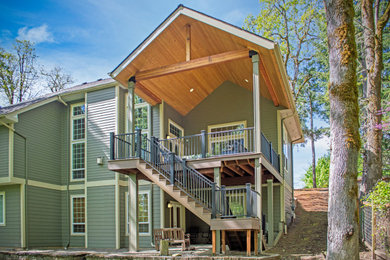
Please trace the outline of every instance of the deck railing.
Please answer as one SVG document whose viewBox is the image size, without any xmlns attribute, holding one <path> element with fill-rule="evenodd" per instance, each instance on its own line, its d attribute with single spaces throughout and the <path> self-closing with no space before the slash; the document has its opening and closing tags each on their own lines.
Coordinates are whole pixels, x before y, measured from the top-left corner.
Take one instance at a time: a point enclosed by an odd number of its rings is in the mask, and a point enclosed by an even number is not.
<svg viewBox="0 0 390 260">
<path fill-rule="evenodd" d="M 254 143 L 254 130 L 253 126 L 248 128 L 236 129 L 232 130 L 211 132 L 207 133 L 206 131 L 202 130 L 200 134 L 175 138 L 163 139 L 159 140 L 160 143 L 169 150 L 182 158 L 191 159 L 214 157 L 255 152 Z M 279 156 L 273 148 L 272 144 L 262 133 L 261 136 L 262 140 L 261 151 L 265 157 L 279 173 L 280 170 L 280 160 Z"/>
<path fill-rule="evenodd" d="M 256 217 L 257 213 L 257 207 L 258 201 L 260 197 L 259 193 L 251 189 L 251 184 L 247 183 L 245 187 L 237 187 L 231 188 L 223 186 L 219 189 L 220 203 L 218 208 L 221 213 L 221 218 L 242 217 Z"/>
<path fill-rule="evenodd" d="M 139 158 L 143 160 L 170 183 L 178 188 L 205 208 L 210 210 L 212 214 L 212 218 L 221 217 L 254 217 L 256 213 L 257 195 L 251 188 L 249 183 L 245 188 L 232 188 L 220 187 L 200 173 L 186 164 L 186 160 L 172 152 L 162 145 L 157 138 L 153 137 L 149 140 L 146 135 L 142 135 L 140 130 L 136 130 L 136 133 L 115 135 L 114 132 L 110 134 L 110 160 L 133 158 Z M 237 204 L 242 203 L 241 209 Z"/>
</svg>

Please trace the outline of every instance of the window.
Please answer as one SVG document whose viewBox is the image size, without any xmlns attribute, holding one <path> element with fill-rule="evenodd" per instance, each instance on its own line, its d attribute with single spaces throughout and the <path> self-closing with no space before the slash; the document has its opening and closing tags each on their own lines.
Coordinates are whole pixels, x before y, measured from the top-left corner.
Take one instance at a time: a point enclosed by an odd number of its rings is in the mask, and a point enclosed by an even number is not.
<svg viewBox="0 0 390 260">
<path fill-rule="evenodd" d="M 172 137 L 183 137 L 184 133 L 184 129 L 180 126 L 174 122 L 170 119 L 168 120 L 169 136 Z"/>
<path fill-rule="evenodd" d="M 71 205 L 72 213 L 72 217 L 71 215 L 72 223 L 72 234 L 84 234 L 85 232 L 85 196 L 72 196 L 72 201 L 71 199 L 72 207 Z"/>
<path fill-rule="evenodd" d="M 5 224 L 5 192 L 0 192 L 0 226 L 4 226 Z"/>
<path fill-rule="evenodd" d="M 85 175 L 85 104 L 76 104 L 71 106 L 71 153 L 72 157 L 71 164 L 71 180 L 80 180 L 84 179 Z"/>
<path fill-rule="evenodd" d="M 289 146 L 289 140 L 287 130 L 283 124 L 283 165 L 285 172 L 288 172 L 288 166 Z"/>
<path fill-rule="evenodd" d="M 134 118 L 135 122 L 134 123 L 134 129 L 138 128 L 142 130 L 142 134 L 145 134 L 149 136 L 149 123 L 151 119 L 150 118 L 150 105 L 145 101 L 141 98 L 139 96 L 135 95 L 134 100 Z M 128 120 L 126 120 L 126 129 L 128 129 Z M 128 101 L 127 95 L 126 94 L 126 104 Z M 128 103 L 126 106 L 128 110 Z M 127 109 L 126 113 L 127 115 L 128 111 Z"/>
<path fill-rule="evenodd" d="M 209 137 L 209 153 L 212 155 L 218 155 L 240 153 L 246 151 L 247 138 L 245 133 L 242 129 L 246 128 L 246 121 L 241 121 L 239 122 L 234 122 L 223 124 L 215 125 L 211 125 L 208 127 Z"/>
<path fill-rule="evenodd" d="M 151 234 L 150 230 L 151 212 L 151 202 L 150 191 L 139 191 L 138 198 L 138 230 L 140 235 L 149 235 Z M 126 220 L 127 226 L 126 231 L 127 235 L 129 232 L 129 228 L 130 224 L 128 211 L 129 207 L 129 197 L 128 192 L 126 192 L 125 205 L 126 216 Z"/>
</svg>

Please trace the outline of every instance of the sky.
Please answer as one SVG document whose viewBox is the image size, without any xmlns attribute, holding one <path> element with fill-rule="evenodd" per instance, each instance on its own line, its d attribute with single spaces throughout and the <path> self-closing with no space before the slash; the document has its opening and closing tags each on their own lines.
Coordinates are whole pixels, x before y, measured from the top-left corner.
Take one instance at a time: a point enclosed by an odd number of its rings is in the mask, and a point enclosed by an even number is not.
<svg viewBox="0 0 390 260">
<path fill-rule="evenodd" d="M 255 15 L 259 13 L 260 7 L 258 0 L 201 0 L 189 1 L 163 0 L 159 1 L 145 0 L 141 1 L 129 0 L 37 0 L 33 1 L 9 0 L 0 0 L 0 47 L 10 50 L 15 39 L 25 39 L 35 42 L 39 62 L 43 67 L 50 68 L 61 65 L 65 72 L 71 74 L 74 80 L 74 84 L 93 81 L 102 78 L 107 78 L 109 73 L 136 47 L 180 4 L 241 27 L 249 14 Z M 301 180 L 311 161 L 310 147 L 294 146 L 294 187 L 302 187 L 303 183 Z M 325 153 L 329 146 L 329 142 L 326 138 L 319 141 L 316 146 L 318 157 Z"/>
</svg>

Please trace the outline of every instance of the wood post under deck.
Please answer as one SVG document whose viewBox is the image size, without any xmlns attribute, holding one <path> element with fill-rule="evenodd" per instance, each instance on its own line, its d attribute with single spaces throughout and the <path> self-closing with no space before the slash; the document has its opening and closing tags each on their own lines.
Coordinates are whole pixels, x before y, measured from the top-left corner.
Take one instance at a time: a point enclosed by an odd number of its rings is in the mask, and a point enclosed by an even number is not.
<svg viewBox="0 0 390 260">
<path fill-rule="evenodd" d="M 243 219 L 212 219 L 211 222 L 210 228 L 212 231 L 212 253 L 216 255 L 217 242 L 216 237 L 217 231 L 221 231 L 221 242 L 222 254 L 226 254 L 226 231 L 242 231 L 246 232 L 247 250 L 247 256 L 250 256 L 252 251 L 251 245 L 252 235 L 252 230 L 254 233 L 254 255 L 258 255 L 258 236 L 260 228 L 260 222 L 258 218 L 245 218 Z"/>
</svg>

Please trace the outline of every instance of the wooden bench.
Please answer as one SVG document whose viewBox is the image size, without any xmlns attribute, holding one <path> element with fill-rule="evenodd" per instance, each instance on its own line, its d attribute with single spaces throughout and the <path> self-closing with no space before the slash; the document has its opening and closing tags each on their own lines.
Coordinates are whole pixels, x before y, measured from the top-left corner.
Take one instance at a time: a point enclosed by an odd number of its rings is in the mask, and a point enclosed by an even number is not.
<svg viewBox="0 0 390 260">
<path fill-rule="evenodd" d="M 182 251 L 188 250 L 190 246 L 190 235 L 188 234 L 184 234 L 184 230 L 181 228 L 163 228 L 161 229 L 154 229 L 153 231 L 154 237 L 154 241 L 156 250 L 159 250 L 160 242 L 161 240 L 165 240 L 169 242 L 170 245 L 177 244 L 181 244 L 182 246 Z"/>
</svg>

